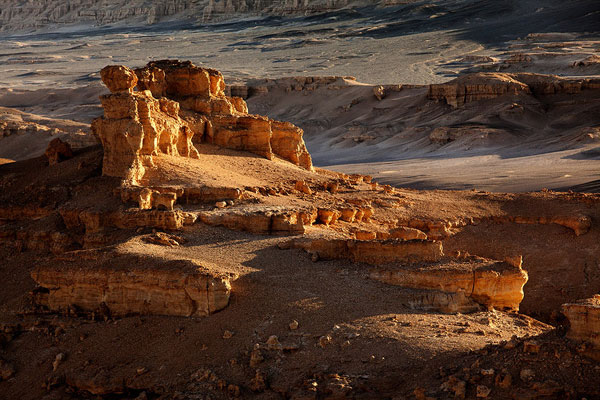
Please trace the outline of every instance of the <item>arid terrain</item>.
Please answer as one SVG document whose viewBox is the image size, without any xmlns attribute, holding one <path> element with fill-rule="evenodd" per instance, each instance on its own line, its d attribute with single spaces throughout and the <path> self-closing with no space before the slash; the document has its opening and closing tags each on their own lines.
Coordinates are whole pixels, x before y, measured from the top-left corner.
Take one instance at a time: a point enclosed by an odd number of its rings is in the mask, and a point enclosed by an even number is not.
<svg viewBox="0 0 600 400">
<path fill-rule="evenodd" d="M 151 1 L 7 0 L 0 18 L 0 399 L 484 399 L 600 399 L 600 150 L 600 8 L 595 1 L 525 1 L 521 2 L 441 1 Z"/>
</svg>

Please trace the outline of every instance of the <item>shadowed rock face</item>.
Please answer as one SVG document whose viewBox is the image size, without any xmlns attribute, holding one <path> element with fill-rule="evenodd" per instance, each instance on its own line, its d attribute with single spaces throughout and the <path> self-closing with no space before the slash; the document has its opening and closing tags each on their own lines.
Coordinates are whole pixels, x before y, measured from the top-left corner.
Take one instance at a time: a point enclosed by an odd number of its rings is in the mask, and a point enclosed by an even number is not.
<svg viewBox="0 0 600 400">
<path fill-rule="evenodd" d="M 436 265 L 419 266 L 415 268 L 385 268 L 373 269 L 370 276 L 385 283 L 418 289 L 438 290 L 444 293 L 461 294 L 486 307 L 501 309 L 517 310 L 524 296 L 523 287 L 528 279 L 527 272 L 522 269 L 520 265 L 515 266 L 502 262 L 479 259 L 480 260 L 469 260 L 469 263 L 453 262 L 447 263 L 442 266 Z M 455 310 L 460 310 L 461 305 L 455 305 Z M 451 308 L 451 302 L 446 306 Z"/>
<path fill-rule="evenodd" d="M 119 0 L 115 1 L 97 0 L 83 2 L 78 0 L 40 1 L 29 3 L 25 8 L 20 0 L 7 0 L 0 12 L 0 27 L 20 28 L 32 26 L 42 26 L 50 23 L 76 23 L 86 21 L 101 24 L 107 24 L 128 19 L 142 19 L 147 23 L 155 23 L 166 17 L 171 17 L 177 14 L 200 16 L 204 22 L 224 19 L 233 17 L 237 14 L 253 14 L 290 15 L 313 12 L 323 12 L 347 6 L 351 2 L 347 0 L 322 0 L 306 2 L 290 1 L 257 1 L 235 0 L 231 1 L 199 0 L 161 0 L 149 2 L 141 0 Z M 363 1 L 362 4 L 371 4 L 386 3 L 382 1 Z"/>
<path fill-rule="evenodd" d="M 587 343 L 586 353 L 596 359 L 600 360 L 600 295 L 596 294 L 594 297 L 577 301 L 578 302 L 563 304 L 562 311 L 567 317 L 570 323 L 570 328 L 567 335 L 569 338 Z"/>
<path fill-rule="evenodd" d="M 488 99 L 493 99 L 505 95 L 511 95 L 515 96 L 521 94 L 539 96 L 557 94 L 574 94 L 586 89 L 598 89 L 600 85 L 600 79 L 567 79 L 556 76 L 527 73 L 510 74 L 506 73 L 476 73 L 463 76 L 446 83 L 429 85 L 428 94 L 429 99 L 445 102 L 455 108 L 460 107 L 467 103 Z"/>
<path fill-rule="evenodd" d="M 100 72 L 103 81 L 112 93 L 101 97 L 105 115 L 93 121 L 92 130 L 101 139 L 104 149 L 103 175 L 123 178 L 131 184 L 138 184 L 143 180 L 146 168 L 153 165 L 152 157 L 161 154 L 194 158 L 200 158 L 193 144 L 206 142 L 233 149 L 249 151 L 269 159 L 277 155 L 307 169 L 312 170 L 312 161 L 302 139 L 303 131 L 291 124 L 271 120 L 265 117 L 248 114 L 245 102 L 240 98 L 225 97 L 225 84 L 222 74 L 215 70 L 196 67 L 192 63 L 165 60 L 151 63 L 145 67 L 134 71 L 124 66 L 107 66 Z"/>
</svg>

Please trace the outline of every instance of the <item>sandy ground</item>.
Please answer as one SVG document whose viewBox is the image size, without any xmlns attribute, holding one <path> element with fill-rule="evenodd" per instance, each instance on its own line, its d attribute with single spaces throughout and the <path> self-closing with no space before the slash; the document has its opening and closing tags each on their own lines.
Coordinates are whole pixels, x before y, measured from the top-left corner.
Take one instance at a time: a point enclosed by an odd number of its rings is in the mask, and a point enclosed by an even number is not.
<svg viewBox="0 0 600 400">
<path fill-rule="evenodd" d="M 425 158 L 377 163 L 334 165 L 329 168 L 346 173 L 364 173 L 372 175 L 379 182 L 396 186 L 420 189 L 450 189 L 457 190 L 470 189 L 513 192 L 536 191 L 544 189 L 577 190 L 577 186 L 598 179 L 598 169 L 600 165 L 597 154 L 589 159 L 572 157 L 581 153 L 582 149 L 567 150 L 521 157 L 505 158 L 495 155 L 488 155 L 454 158 Z M 585 191 L 597 191 L 597 188 L 589 187 Z M 591 152 L 598 147 L 591 145 Z"/>
<path fill-rule="evenodd" d="M 71 258 L 75 268 L 93 268 L 94 257 L 73 253 L 54 255 L 13 242 L 10 232 L 16 229 L 20 238 L 45 231 L 55 221 L 57 231 L 79 236 L 82 230 L 67 230 L 57 212 L 67 206 L 84 210 L 116 210 L 121 201 L 111 194 L 120 181 L 100 176 L 101 148 L 80 150 L 74 158 L 50 167 L 41 158 L 22 161 L 0 167 L 0 179 L 5 191 L 0 192 L 0 209 L 8 216 L 13 206 L 53 208 L 53 215 L 32 222 L 30 218 L 1 219 L 0 274 L 4 277 L 0 295 L 1 359 L 15 372 L 0 384 L 0 398 L 43 399 L 68 399 L 95 398 L 90 392 L 107 394 L 106 398 L 134 399 L 144 391 L 147 398 L 235 398 L 236 386 L 241 398 L 269 399 L 310 395 L 375 399 L 414 398 L 414 390 L 420 388 L 442 400 L 455 397 L 440 387 L 453 373 L 468 382 L 467 398 L 475 399 L 477 384 L 492 388 L 494 398 L 505 399 L 534 385 L 518 379 L 523 368 L 532 370 L 537 382 L 553 381 L 557 396 L 576 399 L 596 396 L 600 368 L 577 352 L 578 345 L 565 339 L 563 330 L 530 317 L 541 317 L 558 325 L 551 315 L 563 302 L 592 295 L 600 286 L 600 271 L 597 266 L 599 226 L 594 223 L 588 233 L 578 236 L 566 226 L 533 224 L 497 223 L 490 216 L 588 215 L 593 222 L 599 218 L 598 195 L 542 193 L 530 194 L 494 194 L 471 191 L 427 191 L 399 190 L 389 195 L 364 183 L 333 193 L 321 189 L 309 197 L 299 193 L 261 197 L 256 205 L 281 204 L 296 208 L 302 203 L 338 204 L 341 199 L 371 198 L 376 209 L 371 222 L 362 226 L 368 229 L 400 216 L 432 219 L 486 217 L 487 222 L 466 227 L 442 243 L 448 254 L 456 250 L 501 259 L 521 253 L 529 276 L 520 313 L 490 310 L 466 314 L 449 314 L 420 310 L 412 304 L 415 290 L 383 283 L 369 278 L 373 266 L 342 260 L 314 260 L 305 251 L 279 248 L 289 237 L 251 234 L 197 223 L 174 233 L 186 239 L 174 247 L 146 243 L 144 239 L 152 235 L 153 228 L 102 230 L 106 246 L 89 252 L 132 255 L 149 270 L 161 267 L 164 260 L 192 260 L 216 273 L 235 274 L 229 306 L 205 319 L 142 315 L 119 317 L 46 313 L 32 309 L 30 292 L 36 287 L 29 273 L 39 264 L 55 265 Z M 298 177 L 317 187 L 317 181 L 331 179 L 332 173 L 312 173 L 282 162 L 263 160 L 252 155 L 206 147 L 202 153 L 211 157 L 191 162 L 183 158 L 159 157 L 157 166 L 190 167 L 185 171 L 179 170 L 175 181 L 198 182 L 196 165 L 209 164 L 204 179 L 231 186 L 240 177 L 227 169 L 248 171 L 253 184 L 274 185 L 289 176 L 288 189 Z M 339 222 L 329 228 L 317 225 L 307 229 L 307 236 L 348 228 L 349 223 Z M 512 387 L 502 388 L 494 384 L 495 375 L 512 375 Z M 256 389 L 252 382 L 258 371 L 264 375 L 265 387 Z M 524 351 L 524 341 L 532 341 L 541 349 L 535 354 Z M 269 349 L 267 342 L 275 334 L 283 349 Z M 131 268 L 114 258 L 104 267 Z M 212 204 L 188 205 L 184 209 L 212 208 Z M 258 350 L 263 360 L 251 364 L 253 351 Z M 400 201 L 401 207 L 390 206 L 390 197 Z M 292 321 L 298 322 L 298 329 L 289 329 Z M 236 202 L 232 209 L 246 207 Z"/>
</svg>

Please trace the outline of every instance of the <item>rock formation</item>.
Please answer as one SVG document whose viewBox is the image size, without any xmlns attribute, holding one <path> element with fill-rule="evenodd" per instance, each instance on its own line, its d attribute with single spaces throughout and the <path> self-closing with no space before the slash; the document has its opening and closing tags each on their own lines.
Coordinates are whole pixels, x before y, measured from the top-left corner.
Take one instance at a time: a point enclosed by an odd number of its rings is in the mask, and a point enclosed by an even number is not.
<svg viewBox="0 0 600 400">
<path fill-rule="evenodd" d="M 227 306 L 229 301 L 230 287 L 229 278 L 212 275 L 203 271 L 202 265 L 187 260 L 163 261 L 148 257 L 122 254 L 111 252 L 82 251 L 72 253 L 61 262 L 37 266 L 32 273 L 32 277 L 40 287 L 36 292 L 34 301 L 40 305 L 56 311 L 74 309 L 89 312 L 97 312 L 101 310 L 109 316 L 121 316 L 134 313 L 143 314 L 186 316 L 206 316 Z M 87 262 L 85 268 L 78 268 L 77 263 L 83 259 Z"/>
<path fill-rule="evenodd" d="M 484 99 L 492 99 L 506 94 L 515 95 L 522 93 L 530 93 L 529 87 L 525 84 L 515 79 L 508 74 L 494 73 L 480 73 L 463 76 L 443 84 L 433 84 L 429 86 L 428 98 L 435 100 L 441 100 L 454 107 L 459 107 L 467 103 Z"/>
<path fill-rule="evenodd" d="M 395 285 L 417 289 L 437 290 L 443 293 L 462 294 L 457 297 L 453 295 L 447 298 L 444 307 L 451 310 L 458 311 L 468 304 L 464 302 L 463 295 L 486 307 L 499 309 L 518 310 L 524 296 L 523 287 L 528 279 L 527 272 L 522 269 L 520 265 L 515 266 L 508 263 L 481 259 L 471 259 L 467 262 L 461 261 L 453 261 L 436 264 L 420 265 L 413 267 L 392 267 L 373 269 L 371 273 L 371 278 Z M 435 301 L 440 302 L 439 298 L 434 297 Z"/>
<path fill-rule="evenodd" d="M 596 295 L 591 298 L 580 300 L 576 302 L 562 305 L 562 311 L 569 320 L 570 326 L 567 336 L 571 339 L 584 342 L 589 346 L 583 351 L 594 358 L 600 360 L 600 295 Z"/>
<path fill-rule="evenodd" d="M 437 101 L 442 101 L 455 108 L 460 107 L 468 103 L 481 100 L 493 99 L 506 95 L 510 96 L 523 95 L 543 96 L 562 93 L 569 94 L 578 93 L 586 89 L 600 89 L 600 80 L 595 78 L 585 79 L 571 79 L 563 78 L 553 75 L 547 75 L 528 73 L 474 73 L 459 77 L 447 83 L 429 85 L 428 98 Z"/>
<path fill-rule="evenodd" d="M 149 63 L 146 67 L 134 71 L 124 66 L 107 66 L 101 72 L 102 80 L 112 93 L 101 97 L 105 115 L 93 121 L 92 130 L 101 139 L 104 149 L 103 175 L 124 178 L 130 185 L 137 185 L 143 182 L 147 169 L 154 166 L 153 157 L 162 154 L 194 158 L 200 157 L 193 143 L 211 143 L 227 148 L 249 151 L 269 159 L 276 155 L 304 168 L 312 170 L 312 162 L 302 138 L 302 130 L 290 124 L 247 113 L 247 107 L 242 99 L 227 97 L 224 93 L 225 85 L 222 75 L 216 70 L 197 67 L 189 62 L 161 61 Z"/>
<path fill-rule="evenodd" d="M 152 24 L 177 15 L 181 18 L 190 18 L 200 16 L 203 22 L 228 19 L 244 15 L 288 15 L 324 12 L 348 6 L 351 2 L 347 0 L 322 0 L 306 2 L 301 2 L 289 0 L 283 1 L 258 1 L 234 0 L 226 1 L 204 0 L 161 0 L 149 2 L 141 0 L 126 1 L 122 0 L 111 1 L 105 0 L 44 0 L 33 2 L 28 2 L 25 7 L 21 0 L 7 0 L 0 11 L 0 30 L 42 27 L 51 24 L 83 23 L 108 24 L 130 19 Z M 387 1 L 378 1 L 375 3 L 385 5 Z M 372 2 L 363 0 L 362 4 L 372 4 Z"/>
<path fill-rule="evenodd" d="M 59 138 L 55 138 L 50 142 L 48 147 L 45 152 L 45 155 L 48 160 L 50 166 L 58 163 L 62 161 L 73 157 L 73 153 L 71 147 L 68 143 L 64 142 Z"/>
</svg>

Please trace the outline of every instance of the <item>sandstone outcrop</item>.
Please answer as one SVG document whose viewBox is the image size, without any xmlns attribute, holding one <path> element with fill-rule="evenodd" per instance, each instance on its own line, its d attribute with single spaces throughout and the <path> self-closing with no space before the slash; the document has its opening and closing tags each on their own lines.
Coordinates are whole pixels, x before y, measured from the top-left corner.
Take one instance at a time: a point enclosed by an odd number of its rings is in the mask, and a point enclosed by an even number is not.
<svg viewBox="0 0 600 400">
<path fill-rule="evenodd" d="M 200 158 L 194 143 L 210 143 L 231 149 L 249 151 L 269 159 L 277 155 L 308 170 L 312 170 L 312 161 L 302 138 L 302 130 L 289 123 L 280 122 L 256 115 L 247 114 L 247 107 L 243 99 L 224 96 L 225 83 L 222 74 L 216 70 L 197 67 L 191 63 L 165 60 L 150 63 L 145 67 L 134 71 L 124 66 L 107 66 L 100 72 L 103 81 L 112 93 L 101 97 L 105 115 L 93 121 L 92 130 L 100 139 L 104 148 L 103 175 L 125 178 L 127 184 L 136 186 L 143 184 L 146 170 L 154 167 L 153 157 L 161 154 L 194 158 Z"/>
<path fill-rule="evenodd" d="M 302 210 L 292 210 L 281 207 L 252 207 L 248 206 L 232 210 L 226 210 L 220 209 L 212 211 L 203 211 L 198 213 L 198 220 L 208 225 L 222 226 L 235 230 L 245 231 L 257 234 L 276 235 L 292 235 L 303 234 L 305 231 L 305 225 L 309 225 L 314 221 L 316 212 L 310 209 Z"/>
<path fill-rule="evenodd" d="M 64 142 L 59 138 L 54 138 L 49 144 L 45 152 L 45 155 L 48 160 L 49 165 L 54 165 L 60 162 L 73 157 L 73 153 L 71 147 L 68 143 Z"/>
<path fill-rule="evenodd" d="M 569 320 L 570 326 L 567 337 L 574 340 L 581 341 L 587 344 L 588 348 L 584 349 L 584 352 L 595 359 L 600 360 L 600 295 L 596 295 L 591 298 L 580 300 L 576 302 L 562 305 L 562 311 Z"/>
<path fill-rule="evenodd" d="M 455 108 L 460 107 L 467 103 L 489 99 L 493 99 L 506 95 L 510 96 L 525 95 L 542 96 L 562 93 L 569 94 L 578 93 L 586 89 L 600 89 L 600 80 L 592 78 L 584 79 L 571 79 L 563 78 L 553 75 L 547 75 L 528 73 L 519 73 L 515 74 L 505 73 L 475 73 L 462 76 L 446 83 L 429 85 L 428 98 L 437 101 L 442 101 Z"/>
<path fill-rule="evenodd" d="M 524 296 L 523 287 L 528 279 L 527 272 L 519 266 L 512 265 L 508 263 L 481 259 L 473 259 L 464 261 L 454 261 L 437 264 L 418 265 L 413 267 L 406 267 L 402 266 L 373 269 L 370 274 L 371 278 L 387 283 L 410 288 L 435 290 L 445 293 L 450 293 L 451 301 L 447 298 L 443 299 L 448 302 L 445 307 L 452 310 L 454 301 L 456 310 L 461 310 L 468 303 L 459 295 L 453 295 L 460 293 L 478 303 L 489 308 L 517 310 Z M 438 298 L 434 296 L 434 302 L 442 303 L 438 294 Z"/>
<path fill-rule="evenodd" d="M 143 314 L 189 316 L 206 316 L 227 306 L 231 289 L 228 277 L 215 276 L 205 272 L 206 268 L 194 261 L 184 260 L 168 261 L 134 255 L 124 255 L 112 252 L 100 253 L 93 251 L 79 251 L 62 256 L 62 261 L 55 261 L 51 264 L 37 266 L 32 272 L 32 278 L 40 287 L 33 298 L 37 304 L 56 311 L 64 311 L 74 309 L 89 312 L 94 312 L 102 309 L 111 316 L 121 316 L 131 314 Z M 77 265 L 84 260 L 85 266 Z"/>
<path fill-rule="evenodd" d="M 486 99 L 493 99 L 506 94 L 513 95 L 517 95 L 523 93 L 530 93 L 529 87 L 525 84 L 517 80 L 508 74 L 494 73 L 477 73 L 463 76 L 443 84 L 433 84 L 429 86 L 428 97 L 433 100 L 444 101 L 448 104 L 454 107 L 458 107 L 470 102 Z"/>
<path fill-rule="evenodd" d="M 518 216 L 510 215 L 494 216 L 483 218 L 461 218 L 450 220 L 403 219 L 399 219 L 398 223 L 404 226 L 418 229 L 424 232 L 431 239 L 442 239 L 454 235 L 457 229 L 470 225 L 477 225 L 484 222 L 490 222 L 500 224 L 516 223 L 514 224 L 543 225 L 554 224 L 563 226 L 573 231 L 576 236 L 580 236 L 588 233 L 592 225 L 592 219 L 587 215 L 580 214 L 576 215 L 557 215 L 535 216 Z"/>
</svg>

